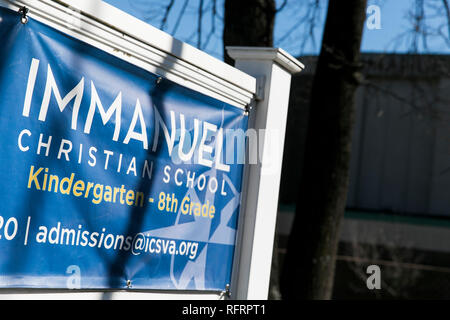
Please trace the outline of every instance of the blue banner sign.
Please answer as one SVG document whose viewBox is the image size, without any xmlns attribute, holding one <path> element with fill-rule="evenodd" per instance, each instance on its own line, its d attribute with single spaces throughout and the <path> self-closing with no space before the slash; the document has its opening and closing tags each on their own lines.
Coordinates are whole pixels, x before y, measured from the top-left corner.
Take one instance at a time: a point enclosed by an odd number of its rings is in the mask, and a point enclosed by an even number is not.
<svg viewBox="0 0 450 320">
<path fill-rule="evenodd" d="M 25 24 L 21 23 L 19 14 L 5 8 L 0 8 L 0 184 L 0 287 L 61 288 L 110 288 L 196 290 L 223 290 L 230 281 L 240 201 L 243 164 L 225 162 L 225 130 L 246 131 L 247 118 L 241 109 L 209 97 L 157 76 L 31 19 Z"/>
</svg>

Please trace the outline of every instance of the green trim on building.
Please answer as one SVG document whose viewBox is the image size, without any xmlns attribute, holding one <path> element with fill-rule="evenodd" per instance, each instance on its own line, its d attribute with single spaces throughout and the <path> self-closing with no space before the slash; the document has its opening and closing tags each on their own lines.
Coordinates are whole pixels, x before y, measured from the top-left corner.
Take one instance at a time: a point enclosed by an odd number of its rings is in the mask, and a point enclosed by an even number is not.
<svg viewBox="0 0 450 320">
<path fill-rule="evenodd" d="M 426 226 L 443 227 L 450 228 L 450 219 L 442 218 L 430 217 L 407 215 L 402 215 L 390 213 L 382 212 L 378 212 L 358 210 L 346 210 L 344 217 L 348 219 L 365 220 L 370 220 L 387 222 L 396 223 L 405 223 L 415 225 Z"/>
</svg>

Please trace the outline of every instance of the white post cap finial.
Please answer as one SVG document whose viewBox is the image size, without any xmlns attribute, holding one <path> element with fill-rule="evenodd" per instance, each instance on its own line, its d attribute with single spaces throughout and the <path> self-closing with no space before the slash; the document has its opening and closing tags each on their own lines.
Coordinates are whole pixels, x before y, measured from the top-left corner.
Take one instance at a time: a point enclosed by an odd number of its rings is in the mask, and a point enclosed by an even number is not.
<svg viewBox="0 0 450 320">
<path fill-rule="evenodd" d="M 292 74 L 302 71 L 305 67 L 303 64 L 281 48 L 263 47 L 249 47 L 231 46 L 227 46 L 226 49 L 228 54 L 232 59 L 237 60 L 271 60 L 277 63 Z"/>
</svg>

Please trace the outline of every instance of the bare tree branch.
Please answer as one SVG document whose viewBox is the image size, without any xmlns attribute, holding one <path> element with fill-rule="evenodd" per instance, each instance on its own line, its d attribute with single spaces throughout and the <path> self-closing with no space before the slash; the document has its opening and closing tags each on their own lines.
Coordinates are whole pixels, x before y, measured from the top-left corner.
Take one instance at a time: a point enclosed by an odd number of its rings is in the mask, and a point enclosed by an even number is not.
<svg viewBox="0 0 450 320">
<path fill-rule="evenodd" d="M 425 28 L 426 28 L 424 21 L 425 20 L 424 1 L 422 0 L 415 0 L 415 13 L 413 16 L 414 31 L 413 42 L 411 45 L 413 50 L 413 52 L 418 52 L 419 44 L 419 37 L 422 36 L 423 45 L 425 50 L 428 48 L 427 44 L 427 40 Z"/>
<path fill-rule="evenodd" d="M 184 15 L 185 12 L 188 4 L 188 0 L 185 0 L 185 1 L 181 9 L 174 27 L 171 34 L 174 36 L 175 35 L 178 28 L 180 24 L 181 20 Z"/>
<path fill-rule="evenodd" d="M 217 11 L 216 4 L 217 6 L 216 0 L 213 0 L 212 5 L 212 9 L 211 24 L 211 28 L 204 45 L 204 48 L 206 48 L 211 38 L 214 34 L 216 30 L 216 25 L 215 21 L 217 13 Z"/>
<path fill-rule="evenodd" d="M 277 42 L 283 47 L 283 42 L 287 41 L 288 39 L 292 39 L 292 34 L 301 34 L 300 38 L 290 42 L 300 43 L 301 53 L 303 51 L 308 41 L 311 41 L 314 48 L 316 47 L 316 40 L 314 34 L 317 29 L 321 23 L 320 19 L 321 15 L 321 4 L 322 0 L 310 0 L 306 5 L 303 3 L 295 3 L 295 5 L 299 7 L 293 9 L 299 12 L 303 12 L 305 13 L 295 20 L 298 21 L 292 25 Z"/>
<path fill-rule="evenodd" d="M 163 30 L 164 30 L 165 27 L 167 22 L 168 17 L 173 6 L 175 0 L 170 0 L 170 1 L 166 8 L 165 13 L 161 22 L 160 29 Z"/>
<path fill-rule="evenodd" d="M 413 8 L 408 12 L 407 17 L 411 24 L 411 27 L 394 38 L 392 42 L 398 45 L 402 42 L 406 44 L 409 48 L 409 51 L 415 53 L 419 52 L 421 48 L 425 51 L 429 51 L 429 44 L 431 40 L 439 38 L 445 41 L 446 45 L 450 47 L 450 8 L 448 0 L 415 0 Z M 445 33 L 445 28 L 447 31 L 447 36 Z M 445 11 L 445 15 L 441 14 Z M 444 17 L 447 21 L 443 21 Z"/>
<path fill-rule="evenodd" d="M 450 39 L 450 10 L 448 0 L 442 0 L 443 5 L 446 13 L 447 23 L 448 38 Z"/>
<path fill-rule="evenodd" d="M 288 1 L 289 0 L 284 0 L 282 4 L 281 3 L 280 7 L 275 10 L 276 12 L 277 13 L 284 9 L 284 8 L 286 5 Z"/>
<path fill-rule="evenodd" d="M 197 36 L 197 48 L 200 49 L 201 49 L 201 45 L 202 29 L 203 8 L 203 0 L 200 0 L 199 3 L 198 13 L 198 17 Z"/>
</svg>

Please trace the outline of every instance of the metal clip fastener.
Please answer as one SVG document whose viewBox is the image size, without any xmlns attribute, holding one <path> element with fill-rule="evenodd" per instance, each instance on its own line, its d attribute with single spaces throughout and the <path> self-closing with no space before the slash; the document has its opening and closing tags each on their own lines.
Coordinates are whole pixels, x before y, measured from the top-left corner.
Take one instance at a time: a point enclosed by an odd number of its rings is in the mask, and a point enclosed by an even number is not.
<svg viewBox="0 0 450 320">
<path fill-rule="evenodd" d="M 26 7 L 25 6 L 21 7 L 18 11 L 21 15 L 21 22 L 22 24 L 26 24 L 28 22 L 28 18 L 27 13 L 28 15 L 29 9 Z"/>
<path fill-rule="evenodd" d="M 250 112 L 256 104 L 256 103 L 255 99 L 252 99 L 252 100 L 249 104 L 245 106 L 244 113 L 244 115 L 248 116 Z"/>
<path fill-rule="evenodd" d="M 131 280 L 127 280 L 126 283 L 126 285 L 128 289 L 131 288 L 132 284 L 132 281 Z"/>
<path fill-rule="evenodd" d="M 162 76 L 159 76 L 156 80 L 156 84 L 159 84 L 162 80 L 163 79 Z"/>
<path fill-rule="evenodd" d="M 246 105 L 244 111 L 243 115 L 244 114 L 246 116 L 250 115 L 249 114 L 250 109 L 249 105 Z"/>
<path fill-rule="evenodd" d="M 231 285 L 227 284 L 224 291 L 221 292 L 220 297 L 220 298 L 224 297 L 225 298 L 230 298 L 231 296 L 230 286 Z"/>
</svg>

